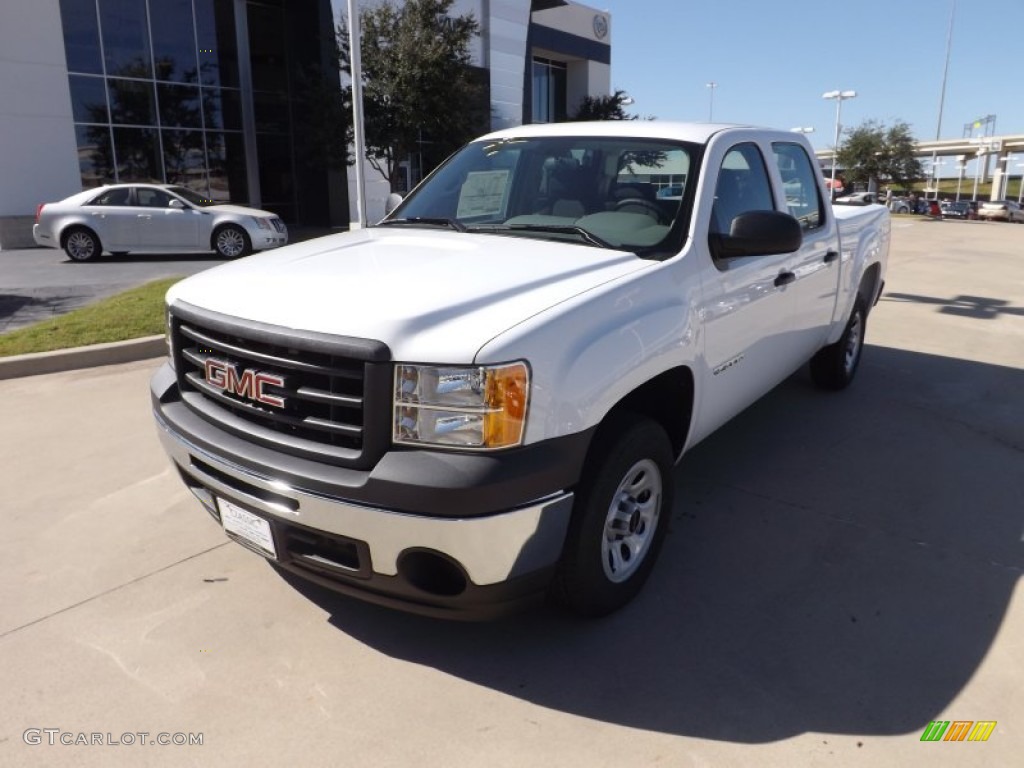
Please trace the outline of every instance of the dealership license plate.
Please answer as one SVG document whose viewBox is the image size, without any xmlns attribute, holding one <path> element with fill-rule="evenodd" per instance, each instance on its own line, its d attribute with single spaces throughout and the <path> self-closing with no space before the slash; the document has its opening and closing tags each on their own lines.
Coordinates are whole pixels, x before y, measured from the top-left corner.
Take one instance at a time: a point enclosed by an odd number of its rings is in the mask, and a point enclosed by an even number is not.
<svg viewBox="0 0 1024 768">
<path fill-rule="evenodd" d="M 232 534 L 265 556 L 276 558 L 276 551 L 270 525 L 268 521 L 224 499 L 217 498 L 223 528 L 227 533 Z"/>
</svg>

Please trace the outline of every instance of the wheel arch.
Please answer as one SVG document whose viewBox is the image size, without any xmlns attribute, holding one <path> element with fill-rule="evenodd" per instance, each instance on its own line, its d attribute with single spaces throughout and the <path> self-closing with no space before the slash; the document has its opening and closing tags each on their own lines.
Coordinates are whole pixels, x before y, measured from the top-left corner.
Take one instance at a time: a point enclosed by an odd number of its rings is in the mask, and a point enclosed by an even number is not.
<svg viewBox="0 0 1024 768">
<path fill-rule="evenodd" d="M 635 388 L 613 405 L 600 422 L 592 446 L 625 414 L 634 414 L 648 417 L 664 429 L 669 438 L 675 459 L 679 459 L 686 445 L 692 421 L 694 397 L 694 375 L 688 366 L 678 366 L 665 371 Z"/>
<path fill-rule="evenodd" d="M 85 230 L 95 237 L 100 246 L 101 252 L 103 248 L 103 243 L 102 239 L 93 227 L 82 221 L 70 221 L 63 225 L 59 232 L 58 242 L 62 249 L 66 247 L 67 238 L 76 230 Z"/>
<path fill-rule="evenodd" d="M 867 266 L 862 276 L 857 292 L 857 298 L 863 301 L 866 313 L 869 314 L 880 296 L 884 284 L 881 279 L 881 264 L 876 261 Z"/>
</svg>

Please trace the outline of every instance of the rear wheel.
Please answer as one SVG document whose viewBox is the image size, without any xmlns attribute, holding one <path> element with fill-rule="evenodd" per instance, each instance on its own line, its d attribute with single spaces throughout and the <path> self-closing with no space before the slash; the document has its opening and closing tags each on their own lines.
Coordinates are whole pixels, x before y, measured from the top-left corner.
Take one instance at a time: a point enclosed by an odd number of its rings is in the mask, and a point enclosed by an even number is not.
<svg viewBox="0 0 1024 768">
<path fill-rule="evenodd" d="M 673 456 L 670 441 L 664 430 L 652 420 L 632 414 L 614 416 L 601 430 L 584 469 L 562 558 L 552 588 L 552 597 L 576 613 L 594 617 L 606 615 L 625 605 L 638 593 L 650 574 L 665 536 L 673 500 Z"/>
<path fill-rule="evenodd" d="M 810 365 L 811 376 L 815 384 L 823 389 L 842 390 L 852 382 L 858 368 L 863 348 L 867 313 L 864 301 L 858 298 L 842 335 L 837 342 L 822 349 L 812 358 Z"/>
<path fill-rule="evenodd" d="M 251 243 L 247 234 L 242 228 L 235 225 L 223 225 L 214 234 L 213 241 L 214 249 L 222 258 L 231 259 L 242 257 L 251 252 Z"/>
<path fill-rule="evenodd" d="M 102 249 L 98 237 L 91 231 L 83 227 L 75 227 L 64 236 L 63 247 L 69 258 L 77 262 L 83 262 L 91 260 L 100 255 Z"/>
</svg>

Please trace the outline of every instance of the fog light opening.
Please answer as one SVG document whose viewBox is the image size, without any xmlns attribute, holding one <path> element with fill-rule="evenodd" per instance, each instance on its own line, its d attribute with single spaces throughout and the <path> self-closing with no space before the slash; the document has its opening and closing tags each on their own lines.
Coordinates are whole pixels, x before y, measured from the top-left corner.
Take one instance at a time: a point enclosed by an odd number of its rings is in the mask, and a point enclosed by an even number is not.
<svg viewBox="0 0 1024 768">
<path fill-rule="evenodd" d="M 464 592 L 468 584 L 468 580 L 463 570 L 457 563 L 446 556 L 436 552 L 419 550 L 406 552 L 400 557 L 398 565 L 399 574 L 410 584 L 420 590 L 429 594 L 442 597 L 454 597 Z"/>
</svg>

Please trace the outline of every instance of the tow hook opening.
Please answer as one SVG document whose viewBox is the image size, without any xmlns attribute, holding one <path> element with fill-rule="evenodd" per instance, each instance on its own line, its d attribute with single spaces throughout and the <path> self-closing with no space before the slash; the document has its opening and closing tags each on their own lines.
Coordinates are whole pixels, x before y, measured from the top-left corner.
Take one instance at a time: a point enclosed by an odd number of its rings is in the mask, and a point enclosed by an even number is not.
<svg viewBox="0 0 1024 768">
<path fill-rule="evenodd" d="M 406 552 L 399 558 L 398 567 L 399 573 L 409 584 L 426 593 L 441 597 L 452 597 L 462 594 L 467 588 L 468 580 L 463 569 L 458 563 L 447 556 L 433 551 L 415 550 Z"/>
</svg>

